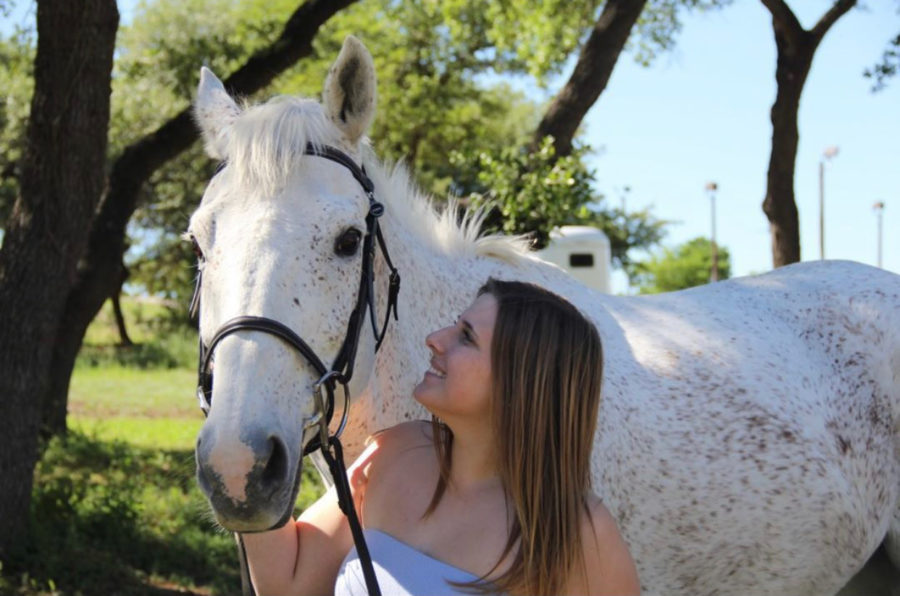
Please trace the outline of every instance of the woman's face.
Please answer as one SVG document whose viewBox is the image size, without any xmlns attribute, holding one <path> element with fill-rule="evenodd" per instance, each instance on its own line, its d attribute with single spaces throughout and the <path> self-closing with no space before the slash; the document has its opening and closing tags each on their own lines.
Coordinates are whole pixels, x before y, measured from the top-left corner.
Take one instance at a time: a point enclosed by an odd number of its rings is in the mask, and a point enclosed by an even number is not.
<svg viewBox="0 0 900 596">
<path fill-rule="evenodd" d="M 491 363 L 490 358 L 492 337 L 497 311 L 497 301 L 491 294 L 483 294 L 461 315 L 455 324 L 431 333 L 426 339 L 426 344 L 432 352 L 431 366 L 414 390 L 414 397 L 433 414 L 447 421 L 461 417 L 473 416 L 490 417 L 491 375 Z"/>
</svg>

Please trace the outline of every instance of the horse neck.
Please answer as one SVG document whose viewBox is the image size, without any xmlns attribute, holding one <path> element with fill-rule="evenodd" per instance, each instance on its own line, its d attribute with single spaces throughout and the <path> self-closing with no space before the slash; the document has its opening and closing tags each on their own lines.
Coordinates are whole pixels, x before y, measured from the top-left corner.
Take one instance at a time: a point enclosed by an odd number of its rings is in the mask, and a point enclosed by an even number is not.
<svg viewBox="0 0 900 596">
<path fill-rule="evenodd" d="M 427 417 L 427 413 L 411 398 L 412 390 L 421 379 L 428 366 L 430 353 L 425 344 L 427 334 L 452 322 L 472 302 L 478 289 L 490 275 L 501 276 L 513 266 L 500 260 L 471 254 L 459 255 L 430 246 L 424 246 L 420 236 L 398 225 L 397 220 L 386 217 L 384 231 L 391 257 L 401 276 L 402 281 L 398 304 L 399 321 L 391 320 L 385 340 L 376 358 L 375 372 L 369 384 L 370 402 L 366 416 L 375 430 L 389 426 L 406 419 Z M 387 276 L 383 262 L 377 275 L 383 279 Z M 383 303 L 378 312 L 385 312 Z"/>
</svg>

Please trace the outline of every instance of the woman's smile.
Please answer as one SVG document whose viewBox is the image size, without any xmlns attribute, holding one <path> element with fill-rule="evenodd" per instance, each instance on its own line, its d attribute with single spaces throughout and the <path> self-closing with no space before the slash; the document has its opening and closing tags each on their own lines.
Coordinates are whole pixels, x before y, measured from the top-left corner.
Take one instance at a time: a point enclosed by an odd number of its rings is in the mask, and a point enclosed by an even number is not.
<svg viewBox="0 0 900 596">
<path fill-rule="evenodd" d="M 446 373 L 442 371 L 432 362 L 430 368 L 425 372 L 426 376 L 430 375 L 439 379 L 443 379 L 446 377 Z"/>
</svg>

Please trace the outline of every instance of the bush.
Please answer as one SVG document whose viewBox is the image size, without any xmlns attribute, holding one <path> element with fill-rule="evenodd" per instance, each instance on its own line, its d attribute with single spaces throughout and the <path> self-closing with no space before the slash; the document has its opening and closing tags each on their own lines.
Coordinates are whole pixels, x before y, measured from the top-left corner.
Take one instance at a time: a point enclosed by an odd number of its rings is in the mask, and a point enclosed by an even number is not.
<svg viewBox="0 0 900 596">
<path fill-rule="evenodd" d="M 237 594 L 240 589 L 239 569 L 233 537 L 214 523 L 207 503 L 195 484 L 192 450 L 160 450 L 138 447 L 119 441 L 105 441 L 71 430 L 65 438 L 54 438 L 47 446 L 35 472 L 28 542 L 6 562 L 0 562 L 0 594 L 42 594 L 46 593 L 144 595 L 170 593 L 176 588 L 215 594 Z M 323 490 L 311 464 L 305 465 L 297 511 L 309 505 Z"/>
<path fill-rule="evenodd" d="M 36 469 L 31 509 L 29 540 L 5 567 L 6 583 L 0 583 L 0 592 L 15 591 L 30 594 L 47 591 L 80 594 L 160 594 L 158 585 L 209 586 L 213 593 L 235 592 L 239 581 L 233 538 L 216 527 L 207 512 L 207 505 L 194 483 L 191 451 L 139 449 L 122 442 L 106 442 L 71 431 L 66 438 L 52 439 Z"/>
</svg>

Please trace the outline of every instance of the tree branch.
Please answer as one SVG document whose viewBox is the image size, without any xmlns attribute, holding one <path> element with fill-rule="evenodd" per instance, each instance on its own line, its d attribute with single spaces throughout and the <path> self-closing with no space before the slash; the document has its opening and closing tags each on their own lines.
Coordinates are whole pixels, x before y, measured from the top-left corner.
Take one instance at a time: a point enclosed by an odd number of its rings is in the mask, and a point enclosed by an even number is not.
<svg viewBox="0 0 900 596">
<path fill-rule="evenodd" d="M 811 30 L 811 33 L 817 41 L 821 40 L 835 22 L 857 4 L 857 0 L 837 0 L 834 4 L 819 20 Z"/>
<path fill-rule="evenodd" d="M 772 15 L 774 23 L 780 28 L 789 39 L 791 45 L 797 45 L 801 36 L 805 31 L 796 16 L 784 0 L 761 0 L 761 2 L 769 11 Z"/>
<path fill-rule="evenodd" d="M 140 189 L 154 171 L 186 149 L 199 135 L 193 122 L 191 108 L 187 108 L 154 131 L 127 147 L 113 165 L 107 190 L 91 235 L 92 248 L 109 247 L 109 233 L 124 237 L 125 228 L 136 206 Z M 224 84 L 235 94 L 249 95 L 268 85 L 275 77 L 312 51 L 312 40 L 320 27 L 335 14 L 357 0 L 308 0 L 292 14 L 278 39 L 249 58 L 246 63 L 225 80 Z M 89 257 L 100 256 L 89 253 Z"/>
<path fill-rule="evenodd" d="M 605 88 L 618 58 L 628 39 L 632 28 L 646 5 L 646 0 L 608 0 L 588 39 L 581 50 L 578 61 L 571 77 L 554 99 L 536 130 L 532 145 L 537 148 L 545 136 L 552 135 L 557 155 L 568 155 L 571 151 L 573 137 L 584 116 Z"/>
</svg>

